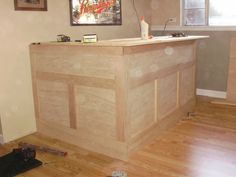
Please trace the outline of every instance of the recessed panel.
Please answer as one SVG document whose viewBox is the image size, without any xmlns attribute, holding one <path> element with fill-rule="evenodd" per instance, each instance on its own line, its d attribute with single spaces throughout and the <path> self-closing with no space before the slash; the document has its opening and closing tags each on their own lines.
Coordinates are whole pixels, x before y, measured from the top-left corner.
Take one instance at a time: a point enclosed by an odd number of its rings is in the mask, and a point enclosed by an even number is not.
<svg viewBox="0 0 236 177">
<path fill-rule="evenodd" d="M 174 111 L 177 107 L 177 96 L 178 92 L 177 83 L 177 73 L 174 73 L 158 80 L 158 88 L 157 99 L 157 103 L 158 119 L 160 120 L 170 113 Z"/>
<path fill-rule="evenodd" d="M 154 90 L 155 86 L 154 82 L 150 82 L 150 83 L 145 84 L 134 89 L 130 90 L 130 95 L 128 105 L 129 103 L 129 110 L 128 108 L 130 118 L 131 134 L 133 136 L 134 136 L 150 127 L 155 121 L 154 109 L 155 105 L 155 100 L 154 102 L 155 95 Z"/>
<path fill-rule="evenodd" d="M 181 106 L 184 105 L 193 98 L 195 97 L 195 68 L 193 65 L 192 67 L 182 70 L 180 74 L 180 95 L 179 100 L 180 98 L 180 104 Z"/>
<path fill-rule="evenodd" d="M 40 80 L 38 81 L 37 82 L 38 95 L 39 113 L 39 118 L 42 119 L 50 121 L 54 121 L 56 123 L 63 125 L 67 127 L 70 127 L 69 109 L 68 92 L 68 88 L 67 84 L 61 82 Z"/>
<path fill-rule="evenodd" d="M 36 71 L 45 72 L 61 73 L 66 74 L 92 77 L 107 78 L 113 79 L 114 78 L 115 68 L 113 64 L 113 61 L 115 57 L 109 56 L 109 54 L 105 55 L 101 55 L 98 50 L 96 55 L 95 56 L 92 52 L 93 50 L 91 49 L 91 54 L 89 53 L 82 53 L 82 52 L 78 54 L 76 50 L 76 49 L 70 48 L 72 49 L 63 48 L 57 49 L 55 52 L 55 48 L 51 48 L 51 51 L 47 51 L 48 53 L 42 57 L 41 58 L 40 52 L 36 57 L 34 66 L 36 70 Z M 57 52 L 59 51 L 57 50 L 63 50 L 61 51 Z M 82 49 L 78 49 L 77 50 L 81 50 Z"/>
<path fill-rule="evenodd" d="M 96 136 L 108 137 L 116 139 L 116 118 L 115 95 L 115 91 L 109 89 L 95 88 L 83 86 L 77 86 L 76 89 L 76 102 L 77 122 L 77 126 L 79 131 L 82 131 L 89 135 Z"/>
</svg>

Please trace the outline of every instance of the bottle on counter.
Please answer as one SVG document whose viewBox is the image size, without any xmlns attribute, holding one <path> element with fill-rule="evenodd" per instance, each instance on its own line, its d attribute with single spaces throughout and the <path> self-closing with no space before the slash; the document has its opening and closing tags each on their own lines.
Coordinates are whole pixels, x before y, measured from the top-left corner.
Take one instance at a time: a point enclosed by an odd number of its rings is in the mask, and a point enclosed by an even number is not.
<svg viewBox="0 0 236 177">
<path fill-rule="evenodd" d="M 149 26 L 147 22 L 145 20 L 143 15 L 141 18 L 140 24 L 141 28 L 141 39 L 144 40 L 148 39 L 149 37 L 148 30 L 149 32 Z"/>
</svg>

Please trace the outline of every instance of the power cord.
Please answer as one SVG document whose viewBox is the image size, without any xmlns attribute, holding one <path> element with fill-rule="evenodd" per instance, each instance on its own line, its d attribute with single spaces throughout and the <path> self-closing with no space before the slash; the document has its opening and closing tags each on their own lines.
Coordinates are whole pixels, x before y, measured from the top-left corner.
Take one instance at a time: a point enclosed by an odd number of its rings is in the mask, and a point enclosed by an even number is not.
<svg viewBox="0 0 236 177">
<path fill-rule="evenodd" d="M 188 35 L 182 32 L 176 32 L 171 34 L 173 38 L 174 37 L 184 37 Z M 163 37 L 165 34 L 166 29 L 169 22 L 172 22 L 172 19 L 170 18 L 168 18 L 165 23 L 163 31 L 162 32 Z"/>
<path fill-rule="evenodd" d="M 170 18 L 168 18 L 165 23 L 163 31 L 162 30 L 162 34 L 163 36 L 166 30 L 167 25 L 170 21 Z"/>
<path fill-rule="evenodd" d="M 141 25 L 139 21 L 140 21 L 139 17 L 136 6 L 135 1 L 136 0 L 132 0 L 132 4 L 136 15 L 138 21 L 140 33 L 141 31 Z"/>
</svg>

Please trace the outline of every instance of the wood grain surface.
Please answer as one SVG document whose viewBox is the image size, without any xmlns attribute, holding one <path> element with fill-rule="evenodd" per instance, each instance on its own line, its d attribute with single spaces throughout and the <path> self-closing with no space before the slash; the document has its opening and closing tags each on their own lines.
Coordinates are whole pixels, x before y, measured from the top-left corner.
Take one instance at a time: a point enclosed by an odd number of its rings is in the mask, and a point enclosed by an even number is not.
<svg viewBox="0 0 236 177">
<path fill-rule="evenodd" d="M 117 47 L 74 45 L 70 46 L 62 44 L 49 44 L 31 45 L 30 50 L 31 56 L 33 89 L 36 114 L 37 130 L 39 133 L 71 143 L 90 150 L 123 160 L 127 160 L 129 155 L 149 142 L 157 137 L 164 131 L 172 126 L 184 115 L 191 111 L 195 103 L 195 92 L 196 38 L 188 38 L 188 40 L 172 41 L 161 43 L 152 43 L 148 45 L 136 45 L 121 47 Z"/>
<path fill-rule="evenodd" d="M 89 151 L 56 139 L 49 138 L 40 134 L 34 134 L 23 138 L 0 147 L 0 155 L 4 155 L 17 146 L 18 142 L 23 141 L 34 144 L 41 145 L 46 145 L 69 152 L 67 157 L 57 156 L 41 152 L 37 152 L 37 158 L 44 162 L 43 166 L 32 170 L 17 176 L 21 177 L 105 177 L 112 174 L 113 170 L 121 170 L 126 171 L 129 177 L 235 177 L 236 175 L 236 111 L 235 107 L 222 105 L 211 104 L 209 98 L 200 97 L 197 101 L 197 105 L 195 108 L 195 116 L 187 117 L 170 130 L 166 132 L 146 146 L 132 155 L 127 162 L 114 159 L 110 157 Z"/>
</svg>

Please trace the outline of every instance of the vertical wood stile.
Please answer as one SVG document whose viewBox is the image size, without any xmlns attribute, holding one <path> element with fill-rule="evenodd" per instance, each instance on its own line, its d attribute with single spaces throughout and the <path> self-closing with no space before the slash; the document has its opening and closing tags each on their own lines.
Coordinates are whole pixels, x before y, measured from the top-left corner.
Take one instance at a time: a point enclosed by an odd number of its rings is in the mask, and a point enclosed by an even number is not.
<svg viewBox="0 0 236 177">
<path fill-rule="evenodd" d="M 176 82 L 177 86 L 177 91 L 176 98 L 177 96 L 176 100 L 177 100 L 176 104 L 176 108 L 179 108 L 180 106 L 180 71 L 178 71 L 177 74 L 177 84 Z"/>
<path fill-rule="evenodd" d="M 75 93 L 74 84 L 70 82 L 68 84 L 68 97 L 69 107 L 70 123 L 70 128 L 76 129 L 77 127 L 77 123 L 76 119 L 78 119 L 77 115 L 76 117 L 75 98 Z"/>
<path fill-rule="evenodd" d="M 158 96 L 159 90 L 158 92 L 158 87 L 159 83 L 157 78 L 154 82 L 155 82 L 155 86 L 154 93 L 155 91 L 154 95 L 155 93 L 154 100 L 155 105 L 153 106 L 155 106 L 154 110 L 154 114 L 155 116 L 154 121 L 157 122 L 158 120 L 159 113 L 158 112 Z"/>
<path fill-rule="evenodd" d="M 39 119 L 39 102 L 38 98 L 37 83 L 36 75 L 35 66 L 35 59 L 34 50 L 31 45 L 30 50 L 30 56 L 31 68 L 32 84 L 33 97 L 34 101 L 34 107 L 35 115 L 36 119 Z"/>
<path fill-rule="evenodd" d="M 128 87 L 127 65 L 127 58 L 123 57 L 125 58 L 121 58 L 115 62 L 116 64 L 116 104 L 117 102 L 116 109 L 116 128 L 117 140 L 120 141 L 124 142 L 126 138 L 125 137 L 127 136 L 125 131 L 125 127 L 127 124 L 125 126 L 125 122 L 126 123 L 128 123 L 127 116 L 127 102 L 128 98 L 127 97 Z"/>
</svg>

